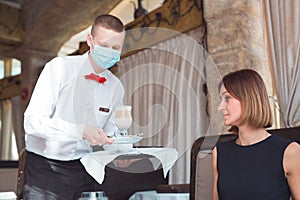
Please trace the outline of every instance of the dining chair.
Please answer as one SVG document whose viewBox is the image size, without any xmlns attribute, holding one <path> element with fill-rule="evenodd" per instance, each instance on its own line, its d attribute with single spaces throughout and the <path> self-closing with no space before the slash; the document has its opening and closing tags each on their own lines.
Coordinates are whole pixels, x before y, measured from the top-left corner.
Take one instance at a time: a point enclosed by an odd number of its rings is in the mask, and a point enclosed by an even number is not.
<svg viewBox="0 0 300 200">
<path fill-rule="evenodd" d="M 214 146 L 218 143 L 224 142 L 232 140 L 236 138 L 236 134 L 226 134 L 222 135 L 218 135 L 206 136 L 198 138 L 194 143 L 191 150 L 191 154 L 190 187 L 190 200 L 208 200 L 212 198 L 213 177 L 212 166 L 212 150 Z"/>
<path fill-rule="evenodd" d="M 18 200 L 23 200 L 23 195 L 24 179 L 24 164 L 25 162 L 26 150 L 24 149 L 20 152 L 19 157 L 18 167 L 17 182 L 17 193 L 16 195 Z"/>
<path fill-rule="evenodd" d="M 190 172 L 190 184 L 178 184 L 162 185 L 158 185 L 157 192 L 164 193 L 183 193 L 187 192 L 190 193 L 190 200 L 210 200 L 212 195 L 212 186 L 213 182 L 212 171 L 212 150 L 214 146 L 215 146 L 217 142 L 223 142 L 231 140 L 237 137 L 235 134 L 225 134 L 223 135 L 204 136 L 199 138 L 193 143 L 191 151 Z"/>
</svg>

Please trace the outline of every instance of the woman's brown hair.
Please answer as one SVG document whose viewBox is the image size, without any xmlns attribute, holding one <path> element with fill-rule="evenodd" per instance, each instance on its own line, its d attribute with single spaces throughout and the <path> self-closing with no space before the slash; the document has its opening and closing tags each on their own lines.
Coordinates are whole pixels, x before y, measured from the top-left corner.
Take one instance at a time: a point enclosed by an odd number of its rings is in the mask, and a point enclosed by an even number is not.
<svg viewBox="0 0 300 200">
<path fill-rule="evenodd" d="M 222 83 L 226 89 L 234 98 L 238 99 L 241 103 L 242 111 L 241 124 L 247 124 L 254 128 L 267 128 L 272 126 L 272 114 L 266 87 L 263 80 L 259 74 L 255 71 L 250 69 L 244 69 L 238 71 L 232 72 L 224 76 L 222 80 Z M 238 128 L 234 126 L 228 131 L 238 132 Z"/>
</svg>

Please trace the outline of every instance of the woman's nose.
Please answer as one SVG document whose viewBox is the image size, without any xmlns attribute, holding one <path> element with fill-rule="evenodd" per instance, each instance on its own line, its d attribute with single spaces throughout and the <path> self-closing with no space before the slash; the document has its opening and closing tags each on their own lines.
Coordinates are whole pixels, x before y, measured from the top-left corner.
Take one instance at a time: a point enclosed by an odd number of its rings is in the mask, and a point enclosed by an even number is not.
<svg viewBox="0 0 300 200">
<path fill-rule="evenodd" d="M 225 106 L 223 101 L 221 101 L 218 107 L 218 111 L 220 111 L 220 112 L 224 110 Z"/>
</svg>

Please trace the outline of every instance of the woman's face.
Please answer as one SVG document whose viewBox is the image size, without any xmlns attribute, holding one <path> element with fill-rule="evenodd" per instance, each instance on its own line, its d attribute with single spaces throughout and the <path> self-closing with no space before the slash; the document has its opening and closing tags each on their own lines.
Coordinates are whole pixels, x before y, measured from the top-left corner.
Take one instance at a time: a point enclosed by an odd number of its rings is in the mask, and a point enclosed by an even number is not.
<svg viewBox="0 0 300 200">
<path fill-rule="evenodd" d="M 224 124 L 228 126 L 239 126 L 239 122 L 241 118 L 242 114 L 241 102 L 237 99 L 235 98 L 227 92 L 226 88 L 222 84 L 220 91 L 220 95 L 221 101 L 218 108 L 218 111 L 222 112 L 224 119 Z"/>
</svg>

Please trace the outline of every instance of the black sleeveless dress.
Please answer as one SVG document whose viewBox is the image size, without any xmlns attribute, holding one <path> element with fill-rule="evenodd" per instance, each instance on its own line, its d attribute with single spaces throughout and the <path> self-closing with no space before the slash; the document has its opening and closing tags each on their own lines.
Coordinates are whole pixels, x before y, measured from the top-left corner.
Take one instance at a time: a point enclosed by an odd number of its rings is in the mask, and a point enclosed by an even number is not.
<svg viewBox="0 0 300 200">
<path fill-rule="evenodd" d="M 264 140 L 252 145 L 246 146 L 241 146 L 236 144 L 235 140 L 228 142 L 217 144 L 217 160 L 218 180 L 217 184 L 219 197 L 220 200 L 288 200 L 290 197 L 290 193 L 283 166 L 283 155 L 286 148 L 291 142 L 291 141 L 280 138 L 274 135 L 272 135 Z"/>
</svg>

